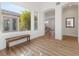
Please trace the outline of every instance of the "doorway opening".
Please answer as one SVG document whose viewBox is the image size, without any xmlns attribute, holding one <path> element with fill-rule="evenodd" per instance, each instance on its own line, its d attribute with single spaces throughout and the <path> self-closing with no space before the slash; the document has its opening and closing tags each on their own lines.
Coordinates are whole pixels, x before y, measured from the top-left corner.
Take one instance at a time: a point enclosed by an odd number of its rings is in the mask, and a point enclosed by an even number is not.
<svg viewBox="0 0 79 59">
<path fill-rule="evenodd" d="M 55 37 L 55 10 L 54 9 L 50 9 L 44 12 L 45 25 L 45 35 L 47 35 L 49 39 L 51 39 Z"/>
</svg>

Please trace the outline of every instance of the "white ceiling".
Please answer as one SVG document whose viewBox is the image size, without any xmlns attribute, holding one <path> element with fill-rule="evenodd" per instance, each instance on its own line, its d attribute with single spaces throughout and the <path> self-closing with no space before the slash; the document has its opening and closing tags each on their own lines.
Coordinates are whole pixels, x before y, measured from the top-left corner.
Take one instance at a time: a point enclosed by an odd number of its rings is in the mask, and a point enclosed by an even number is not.
<svg viewBox="0 0 79 59">
<path fill-rule="evenodd" d="M 47 6 L 50 7 L 51 6 L 52 8 L 55 4 L 56 6 L 56 2 L 12 2 L 15 4 L 29 9 L 29 8 L 36 9 L 40 9 L 47 8 Z"/>
<path fill-rule="evenodd" d="M 56 3 L 58 2 L 12 2 L 15 4 L 29 9 L 36 10 L 37 9 L 38 10 L 42 10 L 50 8 L 55 8 L 56 7 Z M 75 2 L 62 2 L 59 4 L 63 6 L 63 8 L 65 8 L 71 5 L 77 5 L 77 3 Z"/>
<path fill-rule="evenodd" d="M 72 7 L 77 7 L 78 5 L 78 3 L 76 2 L 70 2 L 66 4 L 65 3 L 63 7 L 64 9 Z"/>
</svg>

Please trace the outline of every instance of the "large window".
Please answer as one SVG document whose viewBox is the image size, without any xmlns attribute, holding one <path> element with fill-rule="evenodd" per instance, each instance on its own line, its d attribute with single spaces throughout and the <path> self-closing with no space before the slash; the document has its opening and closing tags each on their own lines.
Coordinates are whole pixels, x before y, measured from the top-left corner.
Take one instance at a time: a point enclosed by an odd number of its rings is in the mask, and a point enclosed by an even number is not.
<svg viewBox="0 0 79 59">
<path fill-rule="evenodd" d="M 20 27 L 18 27 L 20 31 L 32 30 L 31 29 L 31 14 L 29 10 L 23 7 L 22 7 L 10 2 L 3 2 L 1 5 L 2 10 L 5 10 L 5 12 L 3 12 L 5 16 L 5 13 L 7 16 L 6 12 L 10 12 L 9 13 L 10 16 L 9 15 L 6 19 L 4 16 L 3 23 L 3 27 L 4 25 L 3 30 L 6 31 L 16 31 L 17 29 L 17 21 L 16 20 L 18 19 L 14 18 L 7 18 L 11 16 L 15 16 L 16 18 L 16 14 L 20 14 L 18 15 L 17 16 L 19 16 L 18 26 Z M 12 12 L 14 13 L 11 13 Z"/>
<path fill-rule="evenodd" d="M 17 19 L 15 18 L 3 17 L 3 31 L 6 32 L 16 31 L 17 29 Z"/>
<path fill-rule="evenodd" d="M 19 29 L 20 31 L 31 30 L 31 13 L 28 11 L 26 10 L 22 12 L 20 16 L 19 27 Z"/>
</svg>

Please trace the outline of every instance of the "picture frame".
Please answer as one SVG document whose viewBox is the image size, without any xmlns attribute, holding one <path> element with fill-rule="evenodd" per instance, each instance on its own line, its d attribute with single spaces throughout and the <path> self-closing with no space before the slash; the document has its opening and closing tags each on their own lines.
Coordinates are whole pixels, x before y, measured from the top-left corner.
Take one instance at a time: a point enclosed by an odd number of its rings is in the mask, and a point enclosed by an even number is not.
<svg viewBox="0 0 79 59">
<path fill-rule="evenodd" d="M 70 17 L 66 18 L 66 23 L 65 21 L 66 25 L 66 28 L 74 28 L 75 26 L 75 18 L 73 17 Z"/>
</svg>

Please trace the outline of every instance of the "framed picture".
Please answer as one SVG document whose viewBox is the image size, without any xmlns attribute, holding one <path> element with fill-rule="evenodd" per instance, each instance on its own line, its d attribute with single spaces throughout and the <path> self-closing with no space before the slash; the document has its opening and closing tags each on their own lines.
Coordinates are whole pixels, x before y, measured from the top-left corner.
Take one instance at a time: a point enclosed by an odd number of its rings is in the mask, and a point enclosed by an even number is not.
<svg viewBox="0 0 79 59">
<path fill-rule="evenodd" d="M 66 28 L 74 28 L 75 26 L 75 18 L 73 17 L 68 17 L 70 18 L 66 18 Z"/>
</svg>

